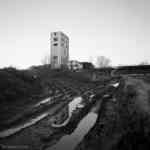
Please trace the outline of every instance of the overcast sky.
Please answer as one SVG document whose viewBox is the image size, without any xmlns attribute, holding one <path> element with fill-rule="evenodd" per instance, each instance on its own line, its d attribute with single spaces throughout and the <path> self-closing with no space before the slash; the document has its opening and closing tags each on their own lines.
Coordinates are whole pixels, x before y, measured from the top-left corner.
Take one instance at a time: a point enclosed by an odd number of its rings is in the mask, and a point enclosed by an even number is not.
<svg viewBox="0 0 150 150">
<path fill-rule="evenodd" d="M 145 60 L 149 61 L 150 57 L 150 0 L 0 0 L 0 67 L 12 65 L 20 68 L 24 68 L 29 66 L 41 64 L 42 57 L 50 52 L 50 32 L 58 31 L 62 31 L 70 37 L 70 59 L 75 59 L 81 61 L 94 60 L 98 56 L 105 56 L 111 59 L 113 65 L 124 64 L 137 64 Z"/>
</svg>

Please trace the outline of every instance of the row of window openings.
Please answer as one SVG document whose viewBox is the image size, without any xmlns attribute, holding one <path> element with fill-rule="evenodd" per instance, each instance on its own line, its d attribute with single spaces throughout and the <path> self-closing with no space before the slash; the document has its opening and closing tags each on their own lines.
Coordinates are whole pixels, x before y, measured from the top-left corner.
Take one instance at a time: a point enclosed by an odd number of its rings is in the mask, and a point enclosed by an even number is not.
<svg viewBox="0 0 150 150">
<path fill-rule="evenodd" d="M 58 38 L 53 38 L 54 41 L 58 41 Z"/>
<path fill-rule="evenodd" d="M 54 41 L 58 41 L 58 38 L 53 38 Z M 61 41 L 65 42 L 65 39 L 63 38 L 62 37 Z M 66 42 L 67 42 L 67 41 L 66 40 Z"/>
<path fill-rule="evenodd" d="M 57 46 L 58 46 L 58 43 L 55 43 L 52 45 Z M 61 46 L 64 46 L 63 42 L 62 44 L 61 42 Z M 68 47 L 67 44 L 66 47 Z"/>
<path fill-rule="evenodd" d="M 53 56 L 53 59 L 55 62 L 58 61 L 58 56 Z M 66 59 L 62 57 L 61 56 L 61 60 L 65 61 L 64 60 Z"/>
<path fill-rule="evenodd" d="M 55 37 L 57 34 L 57 32 L 54 32 Z M 63 34 L 60 35 L 65 36 Z"/>
<path fill-rule="evenodd" d="M 55 46 L 56 46 L 59 44 L 57 43 L 52 44 Z"/>
</svg>

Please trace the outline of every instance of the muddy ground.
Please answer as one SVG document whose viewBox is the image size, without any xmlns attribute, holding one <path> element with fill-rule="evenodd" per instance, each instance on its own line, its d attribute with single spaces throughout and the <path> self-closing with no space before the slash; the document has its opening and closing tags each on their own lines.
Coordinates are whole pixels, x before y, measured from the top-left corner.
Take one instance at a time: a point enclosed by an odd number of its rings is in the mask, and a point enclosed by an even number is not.
<svg viewBox="0 0 150 150">
<path fill-rule="evenodd" d="M 118 87 L 108 86 L 103 94 L 101 106 L 98 112 L 98 118 L 95 124 L 88 134 L 87 134 L 76 148 L 76 150 L 99 150 L 97 149 L 104 150 L 132 150 L 136 149 L 137 150 L 150 149 L 150 88 L 150 83 L 149 77 L 131 78 L 133 77 L 123 77 L 120 82 Z M 36 124 L 25 129 L 20 133 L 18 133 L 12 137 L 2 140 L 0 140 L 0 144 L 9 145 L 24 145 L 28 146 L 28 149 L 33 150 L 43 150 L 49 147 L 58 142 L 65 133 L 58 129 L 55 129 L 50 126 L 51 122 L 51 117 L 49 116 Z M 102 93 L 98 94 L 97 92 L 97 98 L 102 95 Z"/>
<path fill-rule="evenodd" d="M 99 116 L 97 122 L 90 132 L 85 136 L 83 141 L 77 146 L 76 150 L 118 150 L 146 150 L 150 149 L 150 125 L 149 127 L 150 121 L 150 85 L 148 79 L 144 78 L 134 78 L 126 77 L 122 79 L 121 83 L 118 88 L 113 94 L 111 98 L 109 98 L 105 101 L 103 103 L 102 109 L 99 110 Z"/>
</svg>

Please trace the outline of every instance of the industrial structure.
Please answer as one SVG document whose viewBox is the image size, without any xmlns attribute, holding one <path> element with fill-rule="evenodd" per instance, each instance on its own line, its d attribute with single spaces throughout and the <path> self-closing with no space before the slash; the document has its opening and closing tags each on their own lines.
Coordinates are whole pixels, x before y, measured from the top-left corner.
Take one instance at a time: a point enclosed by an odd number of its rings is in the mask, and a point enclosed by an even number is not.
<svg viewBox="0 0 150 150">
<path fill-rule="evenodd" d="M 68 69 L 72 71 L 77 71 L 82 69 L 82 64 L 79 62 L 75 60 L 72 60 L 68 62 Z"/>
<path fill-rule="evenodd" d="M 68 69 L 74 71 L 79 71 L 85 69 L 94 69 L 94 65 L 92 63 L 88 62 L 80 62 L 76 60 L 72 60 L 68 62 Z"/>
<path fill-rule="evenodd" d="M 64 32 L 58 31 L 60 32 L 52 32 L 51 35 L 51 60 L 50 58 L 51 62 L 51 68 L 56 69 L 63 68 L 67 67 L 67 66 L 69 59 L 69 40 L 68 36 L 63 33 Z"/>
</svg>

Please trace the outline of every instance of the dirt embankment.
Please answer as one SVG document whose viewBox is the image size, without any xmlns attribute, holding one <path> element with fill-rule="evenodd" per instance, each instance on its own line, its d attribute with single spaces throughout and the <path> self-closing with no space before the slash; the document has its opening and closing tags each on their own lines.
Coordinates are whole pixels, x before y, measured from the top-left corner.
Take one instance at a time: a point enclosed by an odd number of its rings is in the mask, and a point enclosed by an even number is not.
<svg viewBox="0 0 150 150">
<path fill-rule="evenodd" d="M 106 150 L 135 150 L 150 149 L 150 125 L 149 127 L 150 121 L 150 84 L 142 79 L 125 78 L 121 81 L 120 85 L 113 94 L 111 98 L 107 98 L 103 103 L 101 108 L 99 112 L 99 116 L 96 124 L 89 133 L 85 137 L 83 141 L 79 144 L 76 150 L 99 150 L 97 149 Z"/>
</svg>

